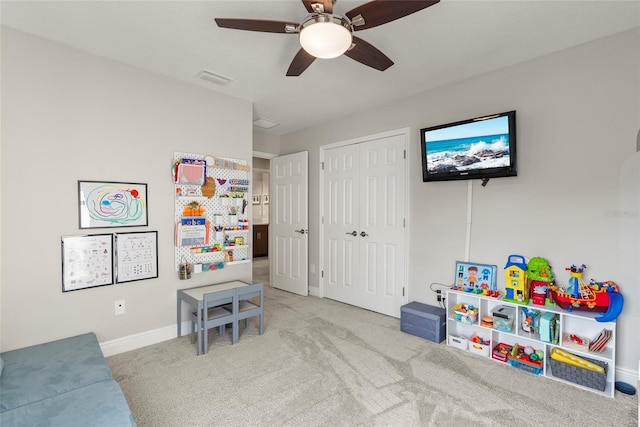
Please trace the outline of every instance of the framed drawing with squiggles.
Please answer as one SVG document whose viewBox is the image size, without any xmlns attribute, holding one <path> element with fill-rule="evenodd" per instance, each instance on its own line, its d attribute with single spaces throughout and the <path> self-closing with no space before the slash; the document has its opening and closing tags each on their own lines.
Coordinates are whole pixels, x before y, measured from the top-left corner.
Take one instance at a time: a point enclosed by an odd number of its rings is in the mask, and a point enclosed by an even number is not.
<svg viewBox="0 0 640 427">
<path fill-rule="evenodd" d="M 125 227 L 134 226 L 148 226 L 148 212 L 147 185 L 139 183 L 84 181 L 78 181 L 79 207 L 79 225 L 80 229 L 93 228 Z"/>
</svg>

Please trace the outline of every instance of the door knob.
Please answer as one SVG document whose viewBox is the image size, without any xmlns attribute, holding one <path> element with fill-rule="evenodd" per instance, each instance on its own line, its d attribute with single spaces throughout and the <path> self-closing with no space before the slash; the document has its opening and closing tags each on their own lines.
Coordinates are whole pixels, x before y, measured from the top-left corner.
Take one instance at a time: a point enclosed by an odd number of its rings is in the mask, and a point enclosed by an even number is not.
<svg viewBox="0 0 640 427">
<path fill-rule="evenodd" d="M 365 237 L 369 235 L 363 231 L 360 233 L 360 236 Z"/>
<path fill-rule="evenodd" d="M 357 236 L 357 231 L 354 230 L 354 231 L 350 233 L 349 232 L 345 233 L 348 235 Z"/>
<path fill-rule="evenodd" d="M 304 229 L 299 229 L 301 230 L 295 230 L 295 232 L 302 234 L 304 234 L 308 231 Z"/>
</svg>

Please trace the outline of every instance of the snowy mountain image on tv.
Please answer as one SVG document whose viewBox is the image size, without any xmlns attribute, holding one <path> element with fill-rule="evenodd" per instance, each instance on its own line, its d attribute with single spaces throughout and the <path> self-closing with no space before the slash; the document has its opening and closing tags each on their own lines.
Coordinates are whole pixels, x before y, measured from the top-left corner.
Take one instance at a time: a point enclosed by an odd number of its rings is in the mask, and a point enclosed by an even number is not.
<svg viewBox="0 0 640 427">
<path fill-rule="evenodd" d="M 432 174 L 452 172 L 459 172 L 477 169 L 488 169 L 510 166 L 509 137 L 509 128 L 508 117 L 503 116 L 490 119 L 428 131 L 425 135 L 428 173 Z"/>
</svg>

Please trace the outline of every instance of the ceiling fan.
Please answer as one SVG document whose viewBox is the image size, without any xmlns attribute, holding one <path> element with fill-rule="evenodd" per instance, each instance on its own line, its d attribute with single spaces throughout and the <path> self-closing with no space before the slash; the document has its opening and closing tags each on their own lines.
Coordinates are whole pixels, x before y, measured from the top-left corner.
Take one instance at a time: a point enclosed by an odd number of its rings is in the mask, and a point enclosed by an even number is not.
<svg viewBox="0 0 640 427">
<path fill-rule="evenodd" d="M 309 14 L 301 23 L 281 21 L 249 19 L 215 18 L 217 25 L 222 28 L 275 33 L 298 34 L 301 47 L 289 67 L 286 76 L 299 76 L 311 65 L 316 58 L 334 58 L 343 54 L 363 64 L 378 70 L 383 71 L 393 65 L 393 61 L 379 50 L 367 42 L 353 35 L 353 31 L 359 31 L 378 26 L 406 16 L 436 4 L 439 0 L 422 1 L 418 0 L 375 0 L 354 8 L 343 15 L 333 14 L 333 7 L 337 0 L 301 0 Z"/>
</svg>

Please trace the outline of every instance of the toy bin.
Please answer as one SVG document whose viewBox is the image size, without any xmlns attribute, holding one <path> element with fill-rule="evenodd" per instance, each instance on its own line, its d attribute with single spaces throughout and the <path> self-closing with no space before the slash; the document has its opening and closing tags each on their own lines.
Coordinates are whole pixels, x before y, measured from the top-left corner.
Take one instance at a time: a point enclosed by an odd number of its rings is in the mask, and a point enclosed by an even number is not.
<svg viewBox="0 0 640 427">
<path fill-rule="evenodd" d="M 449 345 L 458 349 L 467 351 L 468 349 L 468 339 L 463 336 L 461 336 L 449 335 Z"/>
<path fill-rule="evenodd" d="M 519 359 L 509 354 L 508 359 L 509 364 L 514 367 L 537 375 L 538 374 L 542 373 L 543 369 L 543 363 L 538 361 L 534 362 L 529 360 L 523 359 Z"/>
<path fill-rule="evenodd" d="M 478 314 L 478 308 L 472 305 L 460 303 L 453 306 L 454 315 L 454 319 L 459 322 L 466 324 L 477 324 Z"/>
<path fill-rule="evenodd" d="M 596 365 L 601 368 L 599 372 L 581 367 L 553 359 L 553 351 L 547 361 L 553 376 L 579 385 L 601 391 L 605 391 L 608 366 L 606 362 L 582 356 L 578 358 Z"/>
<path fill-rule="evenodd" d="M 496 307 L 492 310 L 492 314 L 494 322 L 493 327 L 495 329 L 504 332 L 511 332 L 513 327 L 514 318 L 515 312 L 515 307 L 501 305 Z"/>
<path fill-rule="evenodd" d="M 533 352 L 536 350 L 532 350 L 530 356 L 525 352 L 525 348 L 531 348 L 529 347 L 517 346 L 517 344 L 513 345 L 517 347 L 517 355 L 514 355 L 514 351 L 509 352 L 507 356 L 509 364 L 514 367 L 537 375 L 543 372 L 543 365 L 544 355 L 541 353 L 535 352 L 535 359 Z"/>
<path fill-rule="evenodd" d="M 484 357 L 488 357 L 490 353 L 491 349 L 490 341 L 482 338 L 476 335 L 474 335 L 469 339 L 468 344 L 468 351 L 473 354 L 479 355 Z"/>
<path fill-rule="evenodd" d="M 502 343 L 498 343 L 494 348 L 492 352 L 492 358 L 499 361 L 506 362 L 507 362 L 507 357 L 510 352 L 511 352 L 512 348 L 512 346 L 508 344 Z"/>
<path fill-rule="evenodd" d="M 444 341 L 446 336 L 446 313 L 445 309 L 428 305 L 414 301 L 402 306 L 401 309 L 401 331 L 438 343 Z"/>
</svg>

